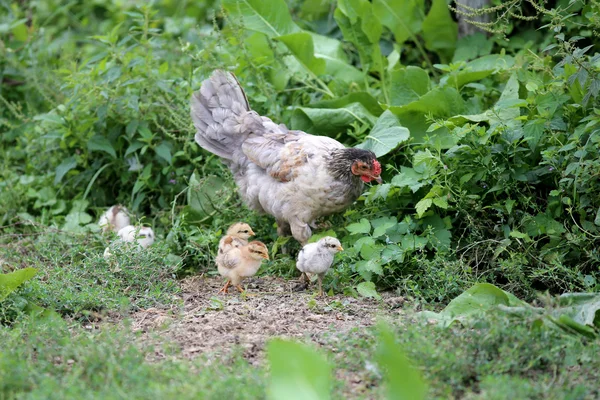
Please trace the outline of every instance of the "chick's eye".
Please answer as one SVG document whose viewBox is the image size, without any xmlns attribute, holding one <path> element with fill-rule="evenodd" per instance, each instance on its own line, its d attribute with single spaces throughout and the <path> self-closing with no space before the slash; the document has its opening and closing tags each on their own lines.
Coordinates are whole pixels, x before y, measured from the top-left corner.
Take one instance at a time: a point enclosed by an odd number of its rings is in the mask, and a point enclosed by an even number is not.
<svg viewBox="0 0 600 400">
<path fill-rule="evenodd" d="M 243 230 L 242 233 L 248 233 L 248 230 Z"/>
<path fill-rule="evenodd" d="M 334 244 L 330 244 L 331 249 L 332 248 L 335 248 L 337 246 Z"/>
</svg>

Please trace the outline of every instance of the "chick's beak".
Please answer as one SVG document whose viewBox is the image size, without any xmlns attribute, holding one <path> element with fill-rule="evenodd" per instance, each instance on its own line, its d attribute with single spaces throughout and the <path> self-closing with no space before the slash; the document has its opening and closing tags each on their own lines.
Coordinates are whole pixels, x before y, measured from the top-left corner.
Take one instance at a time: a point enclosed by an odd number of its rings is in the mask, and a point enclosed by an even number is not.
<svg viewBox="0 0 600 400">
<path fill-rule="evenodd" d="M 249 231 L 249 235 L 254 236 L 255 234 L 252 230 L 251 228 Z"/>
<path fill-rule="evenodd" d="M 262 258 L 264 258 L 266 260 L 270 260 L 269 255 L 265 253 L 261 254 Z"/>
<path fill-rule="evenodd" d="M 337 246 L 337 250 L 342 251 L 344 250 L 342 246 L 340 245 L 341 246 Z"/>
</svg>

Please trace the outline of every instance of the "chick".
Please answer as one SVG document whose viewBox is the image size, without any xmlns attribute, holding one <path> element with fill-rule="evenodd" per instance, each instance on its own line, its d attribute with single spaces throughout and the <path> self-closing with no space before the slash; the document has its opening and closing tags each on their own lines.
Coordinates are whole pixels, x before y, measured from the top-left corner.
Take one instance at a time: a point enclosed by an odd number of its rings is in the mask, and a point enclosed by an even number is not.
<svg viewBox="0 0 600 400">
<path fill-rule="evenodd" d="M 248 224 L 241 222 L 237 222 L 229 227 L 227 231 L 225 236 L 222 237 L 219 243 L 217 259 L 217 266 L 219 262 L 219 257 L 226 253 L 233 248 L 243 246 L 247 244 L 249 237 L 256 235 Z"/>
<path fill-rule="evenodd" d="M 107 232 L 112 231 L 117 232 L 126 226 L 130 225 L 130 219 L 128 215 L 128 210 L 124 207 L 120 205 L 116 205 L 109 208 L 106 212 L 102 214 L 98 222 L 98 224 L 101 228 L 103 232 Z"/>
<path fill-rule="evenodd" d="M 264 243 L 257 241 L 252 241 L 246 245 L 239 247 L 234 247 L 222 256 L 217 264 L 219 273 L 228 280 L 224 286 L 218 293 L 222 292 L 227 293 L 229 285 L 233 284 L 240 292 L 244 291 L 241 285 L 242 280 L 246 277 L 255 275 L 259 268 L 263 259 L 269 260 L 268 250 Z"/>
<path fill-rule="evenodd" d="M 307 273 L 318 274 L 319 292 L 319 296 L 323 296 L 322 283 L 323 276 L 328 270 L 332 264 L 336 253 L 343 250 L 342 246 L 338 239 L 328 236 L 327 236 L 314 243 L 306 244 L 299 253 L 298 256 L 296 266 L 302 273 L 302 278 L 308 281 Z"/>
<path fill-rule="evenodd" d="M 146 248 L 153 244 L 155 239 L 153 230 L 149 227 L 127 225 L 118 231 L 117 235 L 118 235 L 120 239 L 126 242 L 132 242 L 136 241 L 142 248 Z"/>
</svg>

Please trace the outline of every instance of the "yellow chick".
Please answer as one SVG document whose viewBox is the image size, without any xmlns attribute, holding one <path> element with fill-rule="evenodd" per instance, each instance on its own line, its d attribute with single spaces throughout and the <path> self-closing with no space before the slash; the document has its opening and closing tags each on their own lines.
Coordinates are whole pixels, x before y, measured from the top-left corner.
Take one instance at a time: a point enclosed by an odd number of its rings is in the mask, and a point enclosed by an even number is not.
<svg viewBox="0 0 600 400">
<path fill-rule="evenodd" d="M 218 260 L 217 264 L 219 273 L 228 279 L 224 287 L 220 289 L 218 293 L 228 293 L 228 288 L 231 284 L 237 288 L 240 292 L 244 291 L 241 285 L 242 280 L 247 277 L 254 276 L 259 269 L 263 259 L 269 260 L 268 249 L 264 243 L 257 241 L 252 241 L 246 245 L 239 247 L 233 247 Z"/>
<path fill-rule="evenodd" d="M 229 227 L 227 231 L 225 236 L 222 237 L 219 243 L 217 259 L 217 266 L 219 262 L 219 257 L 231 250 L 233 248 L 240 247 L 248 244 L 248 240 L 250 237 L 255 235 L 251 228 L 248 224 L 241 222 L 237 222 Z"/>
</svg>

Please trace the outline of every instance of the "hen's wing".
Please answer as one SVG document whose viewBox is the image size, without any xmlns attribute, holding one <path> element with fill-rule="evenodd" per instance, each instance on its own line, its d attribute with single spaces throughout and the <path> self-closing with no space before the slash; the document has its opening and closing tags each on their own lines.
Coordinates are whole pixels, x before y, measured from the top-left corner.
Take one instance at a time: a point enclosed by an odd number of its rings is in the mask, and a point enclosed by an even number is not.
<svg viewBox="0 0 600 400">
<path fill-rule="evenodd" d="M 311 162 L 317 162 L 318 156 L 323 154 L 334 148 L 345 148 L 342 144 L 328 137 L 311 135 L 301 131 L 291 131 L 283 124 L 277 125 L 267 118 L 262 117 L 266 132 L 259 134 L 250 134 L 242 146 L 243 153 L 255 164 L 266 170 L 269 175 L 280 182 L 288 182 L 294 179 L 298 174 L 300 169 Z"/>
</svg>

